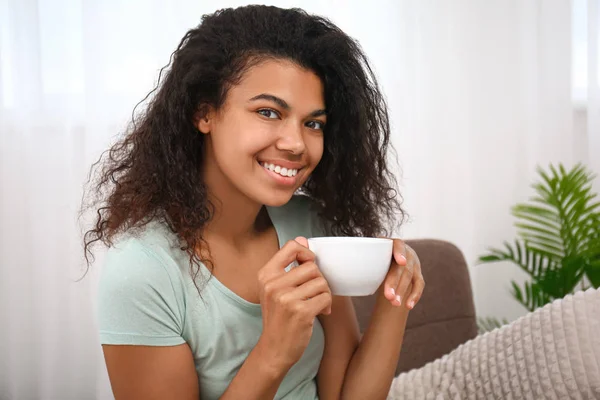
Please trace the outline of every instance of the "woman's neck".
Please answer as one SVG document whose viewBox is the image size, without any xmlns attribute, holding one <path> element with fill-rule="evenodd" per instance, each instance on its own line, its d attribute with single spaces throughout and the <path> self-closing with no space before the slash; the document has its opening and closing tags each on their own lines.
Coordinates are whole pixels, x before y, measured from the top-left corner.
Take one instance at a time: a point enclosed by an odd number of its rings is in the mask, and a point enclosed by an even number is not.
<svg viewBox="0 0 600 400">
<path fill-rule="evenodd" d="M 209 193 L 209 199 L 214 207 L 212 217 L 204 227 L 203 234 L 204 239 L 210 242 L 211 238 L 241 246 L 257 236 L 261 232 L 270 225 L 270 220 L 263 205 L 252 200 L 239 191 L 224 177 L 220 173 L 215 164 L 205 169 L 204 179 Z"/>
<path fill-rule="evenodd" d="M 237 243 L 254 238 L 264 224 L 265 215 L 263 206 L 249 201 L 243 201 L 243 199 L 236 199 L 220 196 L 213 192 L 209 199 L 214 206 L 214 211 L 213 216 L 204 227 L 203 237 L 218 236 L 222 241 L 223 239 Z"/>
</svg>

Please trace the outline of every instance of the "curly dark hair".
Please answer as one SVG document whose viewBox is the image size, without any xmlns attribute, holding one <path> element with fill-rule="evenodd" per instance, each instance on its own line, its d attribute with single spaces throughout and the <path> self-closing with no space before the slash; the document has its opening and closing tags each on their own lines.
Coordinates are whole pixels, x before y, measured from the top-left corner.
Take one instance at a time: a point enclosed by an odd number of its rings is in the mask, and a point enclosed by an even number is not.
<svg viewBox="0 0 600 400">
<path fill-rule="evenodd" d="M 222 10 L 203 16 L 201 23 L 186 33 L 164 70 L 144 112 L 134 116 L 131 126 L 125 136 L 102 155 L 92 168 L 93 207 L 96 212 L 95 224 L 84 236 L 84 253 L 89 266 L 92 246 L 99 241 L 110 247 L 116 235 L 130 229 L 142 227 L 152 220 L 162 221 L 177 235 L 192 264 L 209 261 L 201 258 L 198 250 L 206 247 L 200 232 L 213 215 L 213 208 L 207 198 L 207 188 L 202 179 L 204 137 L 194 125 L 194 116 L 209 106 L 219 109 L 224 103 L 228 91 L 250 67 L 266 59 L 287 59 L 316 73 L 323 82 L 327 115 L 322 159 L 301 190 L 314 200 L 319 215 L 332 235 L 369 236 L 388 234 L 391 224 L 404 218 L 394 177 L 387 165 L 390 130 L 386 104 L 366 57 L 357 43 L 326 18 L 311 15 L 300 9 L 284 9 L 258 5 Z"/>
</svg>

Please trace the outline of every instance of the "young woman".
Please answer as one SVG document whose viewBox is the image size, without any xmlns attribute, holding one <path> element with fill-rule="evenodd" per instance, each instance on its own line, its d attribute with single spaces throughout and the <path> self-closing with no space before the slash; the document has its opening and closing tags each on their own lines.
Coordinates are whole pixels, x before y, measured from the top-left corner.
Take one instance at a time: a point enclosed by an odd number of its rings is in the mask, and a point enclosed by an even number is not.
<svg viewBox="0 0 600 400">
<path fill-rule="evenodd" d="M 204 17 L 201 24 L 187 33 L 173 55 L 171 66 L 144 114 L 137 118 L 130 132 L 107 153 L 95 190 L 99 201 L 96 224 L 85 236 L 86 254 L 97 240 L 109 246 L 99 290 L 99 326 L 108 372 L 116 399 L 375 399 L 387 396 L 399 355 L 408 311 L 419 299 L 425 285 L 416 253 L 396 239 L 389 274 L 377 293 L 378 301 L 368 328 L 361 340 L 350 298 L 333 296 L 307 245 L 306 237 L 324 235 L 373 236 L 387 235 L 386 224 L 402 214 L 386 159 L 390 131 L 386 108 L 370 68 L 357 43 L 329 21 L 300 11 L 261 6 L 222 10 Z M 285 268 L 294 261 L 300 265 L 291 269 Z"/>
</svg>

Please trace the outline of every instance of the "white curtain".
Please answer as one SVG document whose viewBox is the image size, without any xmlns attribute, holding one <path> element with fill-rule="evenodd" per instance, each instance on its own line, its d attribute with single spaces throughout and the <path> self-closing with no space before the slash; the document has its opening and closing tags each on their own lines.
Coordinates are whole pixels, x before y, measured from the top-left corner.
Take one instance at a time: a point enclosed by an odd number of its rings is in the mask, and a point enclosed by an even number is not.
<svg viewBox="0 0 600 400">
<path fill-rule="evenodd" d="M 600 93 L 598 89 L 598 0 L 453 0 L 373 0 L 366 6 L 359 2 L 305 0 L 269 2 L 282 7 L 297 6 L 327 16 L 360 41 L 372 61 L 390 105 L 395 145 L 401 165 L 402 190 L 411 219 L 401 232 L 403 237 L 430 237 L 448 240 L 458 245 L 470 262 L 477 309 L 481 315 L 515 318 L 524 312 L 507 296 L 508 279 L 521 277 L 510 265 L 474 266 L 474 260 L 488 247 L 514 235 L 509 206 L 528 197 L 535 166 L 555 162 L 573 163 L 582 160 L 600 174 Z M 125 126 L 134 106 L 153 86 L 159 71 L 187 29 L 198 23 L 201 15 L 223 7 L 246 4 L 241 1 L 168 1 L 0 0 L 0 322 L 0 399 L 112 399 L 96 333 L 94 309 L 95 287 L 102 256 L 83 280 L 77 282 L 83 271 L 80 231 L 76 219 L 84 182 L 91 164 Z M 583 95 L 573 99 L 574 82 Z M 573 45 L 574 31 L 580 39 Z"/>
<path fill-rule="evenodd" d="M 509 296 L 510 279 L 522 280 L 525 276 L 517 268 L 509 264 L 475 266 L 475 262 L 488 246 L 500 246 L 504 240 L 512 240 L 515 233 L 509 207 L 533 195 L 530 185 L 537 177 L 535 167 L 561 162 L 567 166 L 582 161 L 599 171 L 598 122 L 592 118 L 596 112 L 597 75 L 590 86 L 585 79 L 588 57 L 586 22 L 587 1 L 548 0 L 532 1 L 493 1 L 408 1 L 400 3 L 395 56 L 387 87 L 394 116 L 396 141 L 404 173 L 403 181 L 408 210 L 413 216 L 413 223 L 407 225 L 404 234 L 409 237 L 441 237 L 458 245 L 470 262 L 477 310 L 480 315 L 513 318 L 523 314 L 524 309 Z M 590 47 L 590 67 L 597 71 L 597 52 Z M 578 49 L 577 59 L 585 68 L 574 68 L 573 47 Z M 595 15 L 590 26 L 593 39 L 598 35 Z M 590 112 L 588 121 L 585 97 L 589 97 Z M 574 41 L 574 27 L 582 37 Z"/>
</svg>

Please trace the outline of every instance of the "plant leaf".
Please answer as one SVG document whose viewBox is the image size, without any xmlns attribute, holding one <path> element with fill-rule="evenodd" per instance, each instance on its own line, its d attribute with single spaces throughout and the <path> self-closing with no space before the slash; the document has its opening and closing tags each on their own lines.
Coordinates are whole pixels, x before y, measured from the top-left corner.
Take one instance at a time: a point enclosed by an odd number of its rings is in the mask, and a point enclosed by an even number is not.
<svg viewBox="0 0 600 400">
<path fill-rule="evenodd" d="M 596 289 L 600 287 L 600 257 L 586 266 L 585 270 L 585 274 L 588 279 L 592 285 Z"/>
<path fill-rule="evenodd" d="M 582 164 L 577 164 L 568 170 L 563 164 L 554 165 L 550 164 L 547 169 L 537 168 L 540 179 L 531 185 L 534 191 L 528 202 L 517 204 L 511 208 L 511 214 L 516 218 L 517 238 L 513 243 L 504 242 L 503 249 L 489 249 L 489 253 L 480 257 L 480 262 L 510 261 L 518 266 L 532 278 L 521 287 L 512 281 L 512 293 L 516 300 L 531 311 L 557 298 L 561 298 L 574 291 L 585 275 L 594 287 L 600 287 L 600 204 L 597 193 L 593 192 L 591 183 L 595 176 Z"/>
</svg>

